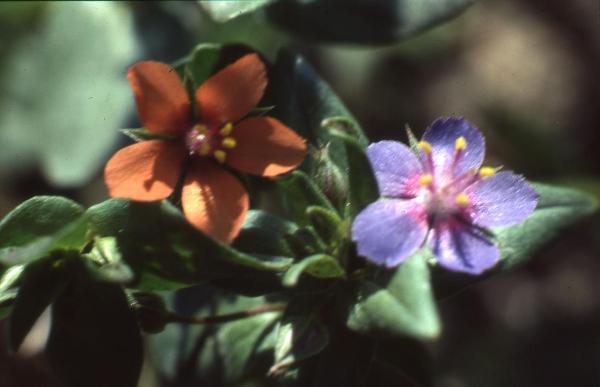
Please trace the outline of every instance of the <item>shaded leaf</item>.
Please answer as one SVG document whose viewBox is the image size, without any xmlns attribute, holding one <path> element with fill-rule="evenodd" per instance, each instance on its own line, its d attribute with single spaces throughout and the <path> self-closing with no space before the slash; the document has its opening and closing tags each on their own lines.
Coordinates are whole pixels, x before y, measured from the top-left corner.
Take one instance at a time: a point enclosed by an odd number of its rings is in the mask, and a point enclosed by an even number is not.
<svg viewBox="0 0 600 387">
<path fill-rule="evenodd" d="M 303 38 L 319 42 L 340 42 L 364 44 L 392 43 L 411 36 L 431 26 L 435 25 L 455 16 L 473 1 L 471 0 L 377 0 L 373 1 L 349 0 L 345 1 L 341 7 L 336 1 L 320 0 L 307 1 L 301 0 L 278 1 L 266 9 L 269 19 L 282 28 Z"/>
<path fill-rule="evenodd" d="M 346 207 L 346 215 L 352 218 L 356 215 L 369 204 L 375 201 L 379 198 L 378 185 L 375 179 L 371 165 L 367 157 L 363 146 L 353 138 L 346 134 L 339 131 L 332 131 L 332 136 L 341 140 L 345 147 L 347 158 L 349 186 L 349 195 Z"/>
<path fill-rule="evenodd" d="M 427 265 L 425 254 L 415 254 L 394 270 L 377 269 L 371 279 L 360 280 L 353 289 L 352 297 L 348 300 L 348 311 L 346 319 L 346 324 L 350 329 L 363 334 L 379 336 L 406 336 L 424 339 L 436 338 L 440 332 L 440 323 L 430 283 L 429 269 Z"/>
<path fill-rule="evenodd" d="M 298 365 L 302 361 L 314 356 L 321 352 L 327 345 L 329 341 L 329 333 L 325 326 L 313 315 L 309 313 L 298 313 L 292 310 L 286 312 L 277 326 L 274 353 L 274 365 L 269 369 L 269 374 L 275 376 L 279 376 L 285 373 L 291 368 Z"/>
<path fill-rule="evenodd" d="M 263 377 L 272 362 L 275 323 L 281 314 L 273 312 L 258 315 L 232 322 L 216 325 L 196 325 L 168 324 L 163 332 L 151 337 L 151 346 L 161 378 L 165 381 L 165 385 L 194 385 L 227 386 L 246 379 L 249 375 Z M 171 306 L 177 313 L 189 316 L 198 316 L 221 315 L 255 308 L 269 302 L 263 297 L 242 297 L 204 285 L 180 290 Z"/>
<path fill-rule="evenodd" d="M 123 387 L 136 387 L 142 364 L 142 342 L 138 326 L 134 314 L 129 308 L 124 292 L 118 285 L 94 281 L 83 268 L 53 305 L 51 327 L 46 349 L 49 362 L 57 378 L 66 387 L 104 387 L 108 386 Z"/>
<path fill-rule="evenodd" d="M 307 215 L 312 226 L 323 241 L 329 246 L 340 239 L 341 235 L 339 235 L 342 225 L 342 221 L 336 212 L 317 206 L 308 206 L 306 210 Z"/>
<path fill-rule="evenodd" d="M 285 239 L 284 235 L 293 233 L 299 228 L 295 224 L 270 213 L 260 210 L 250 210 L 247 215 L 241 230 L 233 245 L 237 249 L 249 253 L 270 255 L 293 256 L 293 253 Z"/>
<path fill-rule="evenodd" d="M 11 351 L 16 352 L 40 315 L 63 291 L 69 282 L 72 265 L 59 254 L 51 257 L 34 262 L 26 267 L 20 279 L 20 287 L 7 325 L 8 339 L 8 346 Z"/>
<path fill-rule="evenodd" d="M 300 225 L 305 225 L 309 224 L 308 214 L 306 213 L 306 209 L 311 206 L 317 206 L 322 207 L 331 211 L 336 211 L 330 202 L 321 191 L 313 182 L 310 177 L 300 170 L 297 170 L 282 178 L 276 180 L 284 195 L 284 201 L 291 218 L 295 220 Z"/>
<path fill-rule="evenodd" d="M 171 284 L 175 287 L 189 286 L 208 280 L 217 281 L 224 286 L 240 286 L 248 291 L 278 285 L 278 273 L 283 272 L 291 263 L 291 259 L 277 256 L 253 255 L 245 254 L 206 236 L 187 223 L 180 211 L 168 202 L 152 203 L 138 203 L 120 199 L 112 199 L 92 207 L 87 212 L 92 231 L 101 236 L 111 236 L 117 239 L 118 248 L 123 258 L 136 274 L 136 282 L 130 285 L 144 290 L 153 290 L 156 283 Z M 146 274 L 158 281 L 146 282 Z"/>
</svg>

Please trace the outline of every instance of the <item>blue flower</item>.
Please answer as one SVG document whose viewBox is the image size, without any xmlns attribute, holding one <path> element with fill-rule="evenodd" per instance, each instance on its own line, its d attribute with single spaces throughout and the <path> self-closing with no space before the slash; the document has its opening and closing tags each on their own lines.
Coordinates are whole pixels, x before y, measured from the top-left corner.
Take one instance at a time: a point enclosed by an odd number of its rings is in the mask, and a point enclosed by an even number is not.
<svg viewBox="0 0 600 387">
<path fill-rule="evenodd" d="M 425 244 L 429 246 L 441 266 L 454 271 L 478 274 L 494 266 L 500 258 L 500 252 L 491 239 L 487 228 L 513 225 L 521 222 L 533 212 L 537 203 L 537 194 L 524 178 L 509 171 L 498 172 L 496 168 L 482 167 L 485 149 L 484 138 L 476 128 L 463 118 L 438 118 L 426 131 L 415 152 L 403 144 L 395 141 L 382 141 L 370 145 L 366 151 L 378 183 L 381 198 L 364 209 L 356 218 L 352 226 L 352 237 L 357 245 L 358 253 L 376 264 L 394 268 Z"/>
</svg>

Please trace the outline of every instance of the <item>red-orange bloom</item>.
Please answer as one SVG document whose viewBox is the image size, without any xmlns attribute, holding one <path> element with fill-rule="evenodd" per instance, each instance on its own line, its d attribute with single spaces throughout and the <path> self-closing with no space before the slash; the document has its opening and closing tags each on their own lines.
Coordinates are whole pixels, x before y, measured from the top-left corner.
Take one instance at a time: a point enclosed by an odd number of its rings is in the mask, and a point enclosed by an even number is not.
<svg viewBox="0 0 600 387">
<path fill-rule="evenodd" d="M 150 61 L 137 63 L 129 69 L 127 77 L 134 92 L 139 116 L 146 129 L 153 134 L 175 136 L 176 140 L 148 140 L 128 146 L 118 151 L 107 163 L 104 175 L 110 196 L 140 201 L 153 201 L 165 199 L 172 193 L 182 172 L 183 163 L 192 156 L 184 181 L 182 193 L 183 214 L 192 225 L 214 238 L 230 243 L 238 233 L 249 207 L 248 193 L 240 182 L 225 166 L 250 174 L 269 177 L 286 173 L 300 164 L 306 155 L 306 143 L 292 130 L 272 117 L 252 117 L 243 119 L 262 98 L 267 83 L 265 66 L 256 54 L 248 54 L 223 69 L 203 83 L 194 94 L 199 118 L 194 119 L 188 94 L 174 70 L 168 65 Z"/>
</svg>

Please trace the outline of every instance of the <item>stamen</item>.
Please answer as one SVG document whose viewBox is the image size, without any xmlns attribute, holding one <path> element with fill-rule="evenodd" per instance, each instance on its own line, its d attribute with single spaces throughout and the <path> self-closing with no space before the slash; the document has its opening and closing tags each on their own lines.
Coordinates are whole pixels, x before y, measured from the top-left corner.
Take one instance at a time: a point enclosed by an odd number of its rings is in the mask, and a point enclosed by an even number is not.
<svg viewBox="0 0 600 387">
<path fill-rule="evenodd" d="M 208 155 L 211 149 L 210 143 L 203 138 L 201 140 L 199 137 L 200 144 L 197 150 L 197 152 L 198 154 L 203 156 Z M 204 137 L 203 135 L 200 136 Z"/>
<path fill-rule="evenodd" d="M 222 141 L 222 143 L 221 143 L 224 148 L 231 149 L 235 148 L 237 145 L 237 141 L 232 137 L 225 137 Z"/>
<path fill-rule="evenodd" d="M 207 132 L 207 128 L 205 125 L 201 124 L 196 124 L 195 126 L 194 124 L 193 130 L 200 134 L 204 134 Z"/>
<path fill-rule="evenodd" d="M 469 205 L 470 201 L 468 197 L 465 193 L 461 193 L 457 195 L 456 194 L 455 200 L 456 204 L 461 207 L 466 207 Z"/>
<path fill-rule="evenodd" d="M 422 151 L 426 154 L 431 154 L 432 150 L 431 144 L 426 141 L 420 141 L 417 145 L 421 151 Z"/>
<path fill-rule="evenodd" d="M 482 177 L 488 177 L 492 176 L 496 173 L 496 169 L 492 167 L 482 167 L 479 171 L 479 175 Z"/>
<path fill-rule="evenodd" d="M 422 175 L 418 180 L 418 183 L 422 186 L 426 186 L 430 185 L 433 181 L 433 178 L 431 174 L 424 174 L 426 175 Z"/>
<path fill-rule="evenodd" d="M 226 152 L 222 150 L 215 150 L 213 154 L 214 158 L 220 163 L 224 163 L 226 159 Z"/>
<path fill-rule="evenodd" d="M 233 129 L 233 125 L 231 122 L 227 122 L 220 130 L 220 134 L 225 137 L 230 135 Z"/>
<path fill-rule="evenodd" d="M 467 142 L 464 136 L 459 136 L 455 141 L 455 148 L 457 151 L 461 151 L 465 149 L 467 146 Z"/>
</svg>

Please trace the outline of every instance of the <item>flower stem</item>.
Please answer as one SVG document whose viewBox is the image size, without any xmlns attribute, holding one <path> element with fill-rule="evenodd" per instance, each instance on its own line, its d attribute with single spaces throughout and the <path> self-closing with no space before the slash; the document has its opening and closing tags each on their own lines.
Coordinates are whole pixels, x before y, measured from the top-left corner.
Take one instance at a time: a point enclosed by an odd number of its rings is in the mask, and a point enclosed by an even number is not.
<svg viewBox="0 0 600 387">
<path fill-rule="evenodd" d="M 220 315 L 216 315 L 203 317 L 185 316 L 174 313 L 169 313 L 166 320 L 170 323 L 176 323 L 191 324 L 206 325 L 224 323 L 265 313 L 274 312 L 280 312 L 285 310 L 286 304 L 266 304 L 252 309 L 236 312 Z"/>
</svg>

